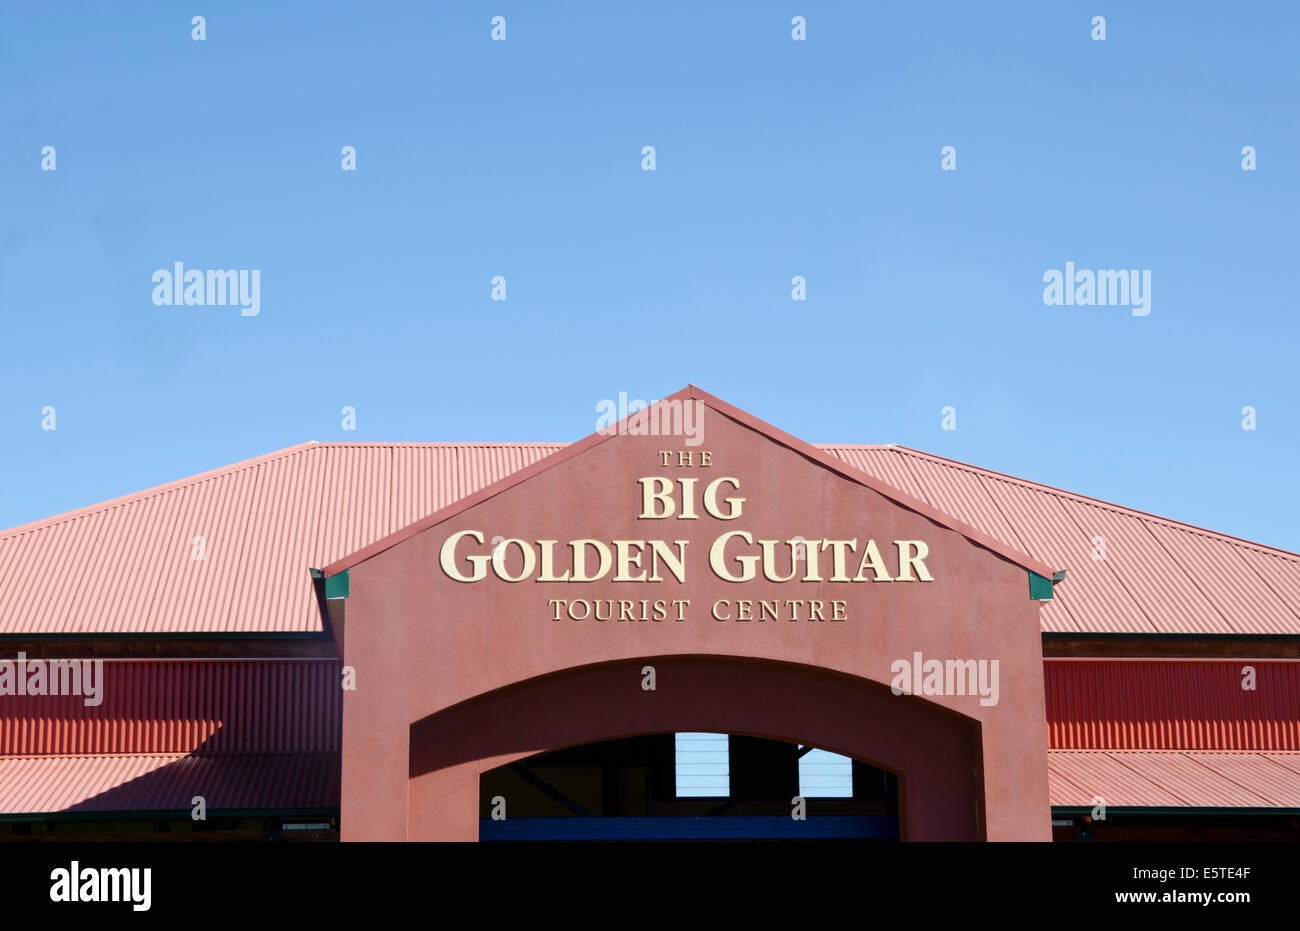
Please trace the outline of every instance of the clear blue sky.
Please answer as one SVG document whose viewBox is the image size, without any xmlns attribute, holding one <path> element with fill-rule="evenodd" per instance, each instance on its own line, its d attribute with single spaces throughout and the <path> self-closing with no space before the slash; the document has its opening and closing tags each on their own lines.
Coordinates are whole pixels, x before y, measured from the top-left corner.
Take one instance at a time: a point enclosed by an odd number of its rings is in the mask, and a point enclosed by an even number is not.
<svg viewBox="0 0 1300 931">
<path fill-rule="evenodd" d="M 5 343 L 0 379 L 0 526 L 12 526 L 308 440 L 574 440 L 592 432 L 601 398 L 659 398 L 691 382 L 810 442 L 894 442 L 1298 551 L 1297 241 L 1300 5 L 1129 3 L 486 3 L 169 3 L 3 5 L 0 14 L 0 305 Z M 1045 307 L 1042 274 L 1071 260 L 1080 268 L 1151 269 L 1152 313 L 1137 318 L 1121 307 Z M 180 260 L 188 267 L 260 269 L 262 311 L 153 305 L 151 274 Z M 340 170 L 341 146 L 356 146 L 358 171 Z M 507 16 L 507 41 L 489 39 L 494 14 Z M 940 171 L 942 146 L 957 147 L 957 171 Z M 207 40 L 191 40 L 191 15 L 207 16 Z M 490 301 L 492 276 L 506 276 L 508 300 Z M 808 301 L 790 300 L 793 275 L 806 276 Z M 1241 171 L 1242 146 L 1256 146 L 1258 171 Z M 657 171 L 641 171 L 642 146 L 657 147 Z M 807 41 L 790 40 L 794 14 L 807 17 Z M 357 408 L 357 431 L 341 430 L 342 406 Z M 1240 429 L 1244 405 L 1257 408 L 1258 430 Z M 1107 16 L 1106 41 L 1090 39 L 1095 14 Z M 957 408 L 957 430 L 940 429 L 943 406 Z M 57 171 L 40 170 L 45 145 L 56 147 Z M 41 430 L 44 406 L 55 406 L 57 430 Z"/>
</svg>

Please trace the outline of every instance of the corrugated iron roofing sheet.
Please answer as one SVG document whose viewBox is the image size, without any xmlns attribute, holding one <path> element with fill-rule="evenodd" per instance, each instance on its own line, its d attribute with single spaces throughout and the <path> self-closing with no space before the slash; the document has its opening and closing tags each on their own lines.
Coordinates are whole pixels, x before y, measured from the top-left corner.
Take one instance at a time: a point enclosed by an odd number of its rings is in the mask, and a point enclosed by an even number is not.
<svg viewBox="0 0 1300 931">
<path fill-rule="evenodd" d="M 1102 604 L 1108 605 L 1109 631 L 1130 632 L 1135 628 L 1154 633 L 1223 632 L 1223 619 L 1183 570 L 1153 536 L 1145 523 L 1113 508 L 1063 497 L 1062 505 L 1091 547 L 1086 559 L 1080 560 L 1066 572 L 1070 580 L 1098 577 L 1106 580 Z"/>
<path fill-rule="evenodd" d="M 1099 797 L 1111 806 L 1180 806 L 1186 804 L 1181 799 L 1136 769 L 1121 762 L 1116 758 L 1123 755 L 1094 751 L 1049 751 L 1048 755 L 1049 779 L 1050 802 L 1054 805 L 1094 805 L 1094 797 Z"/>
<path fill-rule="evenodd" d="M 209 815 L 224 810 L 273 810 L 278 812 L 339 807 L 341 762 L 339 753 L 292 754 L 140 755 L 0 757 L 0 811 L 9 814 L 45 814 L 61 812 L 191 812 L 195 796 L 203 796 Z"/>
<path fill-rule="evenodd" d="M 78 694 L 7 696 L 0 700 L 0 813 L 189 810 L 193 796 L 202 794 L 210 810 L 323 808 L 338 807 L 342 700 L 339 660 L 303 659 L 103 660 L 97 688 Z"/>
<path fill-rule="evenodd" d="M 1021 483 L 1001 480 L 991 480 L 986 483 L 991 495 L 1025 540 L 1027 552 L 1066 567 L 1068 585 L 1057 586 L 1056 596 L 1065 616 L 1054 620 L 1059 624 L 1068 616 L 1067 629 L 1112 632 L 1125 630 L 1125 616 L 1131 616 L 1126 594 L 1110 573 L 1097 570 L 1093 564 L 1091 539 L 1081 532 L 1071 519 L 1061 499 L 1055 496 L 1039 494 Z"/>
<path fill-rule="evenodd" d="M 322 628 L 308 569 L 330 564 L 563 448 L 564 444 L 490 443 L 309 443 L 0 533 L 0 634 L 76 633 L 315 632 Z M 1068 576 L 1039 614 L 1044 631 L 1149 633 L 1300 634 L 1300 557 L 898 446 L 823 446 L 843 461 L 1044 562 L 1066 567 Z M 1105 560 L 1093 559 L 1097 535 L 1106 539 Z"/>
<path fill-rule="evenodd" d="M 285 659 L 263 660 L 224 659 L 218 660 L 103 660 L 98 705 L 87 705 L 85 695 L 6 696 L 0 700 L 0 756 L 43 755 L 336 752 L 341 748 L 341 713 L 340 662 L 332 659 Z"/>
<path fill-rule="evenodd" d="M 1300 615 L 1300 573 L 1296 573 L 1291 566 L 1290 554 L 1279 555 L 1275 553 L 1240 546 L 1237 551 L 1249 563 L 1261 580 L 1280 600 L 1292 613 Z"/>
<path fill-rule="evenodd" d="M 1300 751 L 1300 662 L 1266 660 L 1198 661 L 1156 660 L 1052 660 L 1045 661 L 1044 680 L 1049 749 L 1249 750 Z M 1248 665 L 1254 668 L 1254 689 L 1244 689 L 1242 668 Z"/>
<path fill-rule="evenodd" d="M 1295 624 L 1296 616 L 1239 553 L 1238 548 L 1223 538 L 1200 532 L 1178 529 L 1152 520 L 1148 525 L 1153 535 L 1186 574 L 1190 583 L 1208 599 L 1216 611 L 1235 631 L 1256 634 L 1272 632 Z"/>
<path fill-rule="evenodd" d="M 307 444 L 0 533 L 0 633 L 314 632 L 323 629 L 308 569 L 325 565 L 562 447 L 556 444 Z"/>
<path fill-rule="evenodd" d="M 900 455 L 920 485 L 922 499 L 938 508 L 983 531 L 1007 545 L 1028 553 L 1027 541 L 1013 527 L 1004 510 L 1000 508 L 990 489 L 977 472 L 932 458 Z"/>
<path fill-rule="evenodd" d="M 897 454 L 892 446 L 847 446 L 835 445 L 821 447 L 850 465 L 882 480 L 916 498 L 935 503 L 926 497 L 924 489 L 913 474 L 907 459 Z"/>
<path fill-rule="evenodd" d="M 1056 750 L 1048 752 L 1050 799 L 1053 806 L 1092 807 L 1098 797 L 1109 807 L 1300 808 L 1300 753 L 1283 753 L 1070 751 Z"/>
<path fill-rule="evenodd" d="M 1067 576 L 1040 614 L 1043 631 L 1090 633 L 1300 634 L 1300 555 L 1224 535 L 1094 499 L 897 446 L 874 447 L 909 463 L 920 485 L 919 495 L 993 537 L 1002 538 L 1008 525 L 1015 538 L 1006 541 L 1039 560 L 1066 568 Z M 839 446 L 829 450 L 860 468 L 871 465 L 849 447 Z M 996 517 L 978 504 L 974 487 L 983 487 L 996 506 Z M 957 485 L 970 487 L 957 495 Z"/>
</svg>

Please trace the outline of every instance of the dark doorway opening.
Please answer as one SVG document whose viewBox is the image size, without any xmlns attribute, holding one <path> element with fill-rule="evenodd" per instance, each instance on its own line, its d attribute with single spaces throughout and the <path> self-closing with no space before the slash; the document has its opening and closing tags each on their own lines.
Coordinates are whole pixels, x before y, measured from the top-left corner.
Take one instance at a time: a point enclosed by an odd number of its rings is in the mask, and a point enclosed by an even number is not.
<svg viewBox="0 0 1300 931">
<path fill-rule="evenodd" d="M 896 775 L 854 760 L 846 761 L 836 796 L 815 787 L 817 780 L 801 774 L 801 760 L 815 749 L 793 743 L 729 734 L 722 743 L 723 752 L 703 753 L 704 763 L 679 761 L 679 736 L 669 733 L 601 741 L 544 753 L 483 773 L 480 778 L 480 840 L 788 840 L 851 839 L 898 840 L 898 785 Z M 688 765 L 708 777 L 683 776 Z"/>
</svg>

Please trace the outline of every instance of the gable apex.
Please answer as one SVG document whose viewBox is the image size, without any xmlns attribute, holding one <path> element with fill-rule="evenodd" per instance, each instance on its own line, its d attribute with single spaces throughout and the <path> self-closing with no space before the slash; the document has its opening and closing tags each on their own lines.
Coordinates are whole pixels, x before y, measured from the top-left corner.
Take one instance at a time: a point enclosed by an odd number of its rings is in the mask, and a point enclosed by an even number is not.
<svg viewBox="0 0 1300 931">
<path fill-rule="evenodd" d="M 648 423 L 656 423 L 663 409 L 680 408 L 683 402 L 692 401 L 848 480 L 872 490 L 896 504 L 961 535 L 977 545 L 1045 580 L 1059 581 L 1064 578 L 1064 571 L 1043 563 L 889 484 L 846 463 L 834 456 L 722 400 L 693 384 L 689 384 L 680 390 L 626 416 L 614 423 L 537 461 L 531 465 L 414 522 L 326 566 L 321 572 L 327 578 L 347 570 L 427 529 L 498 495 L 604 443 L 622 436 L 642 434 L 631 430 Z"/>
</svg>

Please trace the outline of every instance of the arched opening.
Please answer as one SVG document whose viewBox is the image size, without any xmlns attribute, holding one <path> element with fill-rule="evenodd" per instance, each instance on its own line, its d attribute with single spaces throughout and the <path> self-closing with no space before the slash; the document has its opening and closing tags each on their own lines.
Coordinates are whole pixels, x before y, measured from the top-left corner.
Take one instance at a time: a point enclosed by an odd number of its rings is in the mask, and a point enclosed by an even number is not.
<svg viewBox="0 0 1300 931">
<path fill-rule="evenodd" d="M 646 735 L 594 742 L 542 753 L 492 769 L 480 775 L 479 840 L 733 840 L 898 839 L 897 777 L 885 770 L 801 744 L 740 735 L 682 733 Z"/>
<path fill-rule="evenodd" d="M 412 839 L 476 839 L 480 832 L 480 776 L 543 753 L 619 739 L 682 732 L 709 732 L 821 748 L 895 775 L 898 837 L 904 840 L 979 840 L 984 838 L 981 738 L 978 722 L 915 696 L 896 696 L 884 685 L 818 667 L 736 657 L 691 655 L 651 657 L 580 667 L 517 683 L 437 712 L 410 726 L 408 836 Z M 654 668 L 654 689 L 646 689 L 646 667 Z"/>
</svg>

